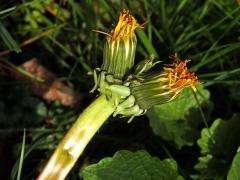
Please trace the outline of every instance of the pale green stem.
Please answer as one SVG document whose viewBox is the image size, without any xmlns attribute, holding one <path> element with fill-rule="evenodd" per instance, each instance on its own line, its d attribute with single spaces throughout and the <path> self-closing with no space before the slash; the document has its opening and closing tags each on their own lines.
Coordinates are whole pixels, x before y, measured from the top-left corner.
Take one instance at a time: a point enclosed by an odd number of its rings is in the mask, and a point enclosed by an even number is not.
<svg viewBox="0 0 240 180">
<path fill-rule="evenodd" d="M 45 167 L 37 179 L 38 180 L 63 180 L 67 175 L 76 162 L 88 143 L 94 135 L 102 125 L 114 111 L 115 109 L 111 102 L 109 102 L 103 94 L 91 104 L 84 110 L 77 120 L 72 126 L 58 146 Z"/>
</svg>

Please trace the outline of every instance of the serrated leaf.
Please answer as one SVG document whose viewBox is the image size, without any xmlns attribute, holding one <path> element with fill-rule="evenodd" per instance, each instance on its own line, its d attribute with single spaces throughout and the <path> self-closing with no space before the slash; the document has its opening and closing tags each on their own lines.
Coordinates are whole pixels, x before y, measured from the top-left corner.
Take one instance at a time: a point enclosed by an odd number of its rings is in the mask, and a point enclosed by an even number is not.
<svg viewBox="0 0 240 180">
<path fill-rule="evenodd" d="M 202 178 L 208 178 L 212 179 L 221 178 L 225 178 L 230 165 L 237 149 L 240 145 L 240 135 L 239 131 L 240 127 L 240 114 L 234 114 L 230 120 L 223 120 L 219 119 L 215 120 L 210 129 L 204 128 L 201 133 L 201 137 L 197 142 L 201 149 L 201 152 L 203 156 L 199 158 L 199 162 L 195 167 L 201 174 Z M 209 130 L 212 135 L 209 135 Z"/>
<path fill-rule="evenodd" d="M 240 180 L 240 170 L 239 172 L 240 168 L 240 148 L 239 146 L 238 151 L 234 158 L 230 169 L 228 173 L 227 179 L 230 180 Z"/>
<path fill-rule="evenodd" d="M 148 111 L 147 115 L 150 121 L 150 125 L 152 128 L 154 133 L 160 136 L 166 140 L 173 141 L 179 149 L 180 148 L 185 145 L 191 146 L 197 138 L 199 134 L 197 130 L 199 124 L 203 121 L 198 108 L 198 104 L 191 89 L 189 88 L 184 90 L 182 94 L 175 100 L 166 104 L 160 105 L 154 107 Z M 202 86 L 198 86 L 197 97 L 201 106 L 208 101 L 210 94 L 208 90 L 204 90 Z"/>
<path fill-rule="evenodd" d="M 167 159 L 162 161 L 157 158 L 151 156 L 145 151 L 130 152 L 130 151 L 123 150 L 118 152 L 111 158 L 105 158 L 98 163 L 89 166 L 85 168 L 82 172 L 82 176 L 84 180 L 182 180 L 183 178 L 178 174 L 177 170 L 177 166 L 176 162 L 172 159 Z"/>
</svg>

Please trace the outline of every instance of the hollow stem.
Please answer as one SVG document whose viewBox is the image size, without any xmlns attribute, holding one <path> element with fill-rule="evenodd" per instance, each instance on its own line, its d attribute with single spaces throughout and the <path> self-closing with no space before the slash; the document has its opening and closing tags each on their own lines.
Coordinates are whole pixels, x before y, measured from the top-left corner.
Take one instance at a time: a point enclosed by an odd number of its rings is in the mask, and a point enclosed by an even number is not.
<svg viewBox="0 0 240 180">
<path fill-rule="evenodd" d="M 67 175 L 76 162 L 88 143 L 101 126 L 115 110 L 115 107 L 108 101 L 104 95 L 101 95 L 84 110 L 77 120 L 72 126 L 55 150 L 48 162 L 39 176 L 36 180 L 63 180 Z"/>
</svg>

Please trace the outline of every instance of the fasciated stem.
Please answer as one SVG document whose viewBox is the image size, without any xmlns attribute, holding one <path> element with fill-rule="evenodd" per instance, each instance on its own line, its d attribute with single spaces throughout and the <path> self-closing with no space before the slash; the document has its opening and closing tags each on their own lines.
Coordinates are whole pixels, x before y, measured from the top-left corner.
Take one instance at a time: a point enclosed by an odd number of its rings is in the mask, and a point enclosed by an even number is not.
<svg viewBox="0 0 240 180">
<path fill-rule="evenodd" d="M 111 102 L 109 102 L 103 94 L 91 104 L 84 110 L 77 120 L 72 126 L 62 140 L 55 150 L 48 162 L 39 176 L 36 180 L 63 180 L 67 175 L 76 162 L 88 143 L 94 135 L 102 125 L 114 111 L 115 109 Z"/>
</svg>

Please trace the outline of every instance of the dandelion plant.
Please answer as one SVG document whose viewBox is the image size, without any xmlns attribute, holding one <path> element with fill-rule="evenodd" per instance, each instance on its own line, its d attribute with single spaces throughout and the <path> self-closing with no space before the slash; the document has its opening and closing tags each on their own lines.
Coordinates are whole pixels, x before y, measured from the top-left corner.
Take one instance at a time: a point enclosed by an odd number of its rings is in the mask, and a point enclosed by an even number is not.
<svg viewBox="0 0 240 180">
<path fill-rule="evenodd" d="M 196 92 L 196 85 L 200 83 L 194 73 L 190 72 L 187 68 L 187 64 L 190 60 L 181 61 L 176 54 L 169 57 L 172 59 L 172 64 L 163 65 L 163 68 L 154 68 L 159 70 L 151 70 L 155 65 L 161 62 L 155 61 L 154 57 L 150 56 L 134 66 L 135 57 L 137 42 L 135 31 L 138 28 L 143 28 L 145 23 L 141 24 L 125 9 L 120 14 L 117 25 L 108 33 L 103 32 L 96 30 L 95 31 L 106 35 L 103 53 L 103 63 L 101 67 L 94 70 L 94 80 L 95 84 L 91 92 L 98 91 L 98 96 L 80 115 L 76 121 L 68 131 L 60 143 L 57 147 L 39 176 L 37 180 L 63 180 L 68 174 L 89 142 L 102 125 L 111 115 L 115 116 L 119 115 L 123 117 L 129 117 L 129 122 L 131 122 L 135 116 L 141 116 L 150 108 L 155 105 L 165 104 L 177 98 L 181 93 L 183 89 L 190 87 Z"/>
</svg>

